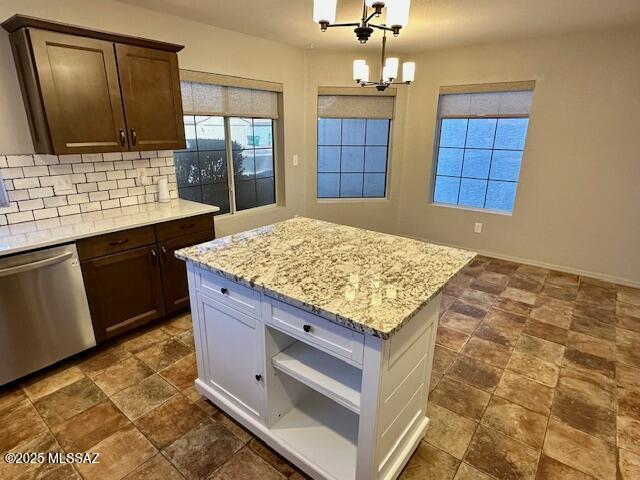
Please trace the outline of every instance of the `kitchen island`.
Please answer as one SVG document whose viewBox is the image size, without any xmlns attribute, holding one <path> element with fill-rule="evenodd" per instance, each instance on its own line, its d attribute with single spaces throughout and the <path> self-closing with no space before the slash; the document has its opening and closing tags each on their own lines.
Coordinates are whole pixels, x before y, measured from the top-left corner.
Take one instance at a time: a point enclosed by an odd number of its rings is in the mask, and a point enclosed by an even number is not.
<svg viewBox="0 0 640 480">
<path fill-rule="evenodd" d="M 177 251 L 175 256 L 186 261 L 195 340 L 198 375 L 196 386 L 201 393 L 313 478 L 370 480 L 396 478 L 427 431 L 426 409 L 441 291 L 448 281 L 476 256 L 471 252 L 300 217 Z"/>
</svg>

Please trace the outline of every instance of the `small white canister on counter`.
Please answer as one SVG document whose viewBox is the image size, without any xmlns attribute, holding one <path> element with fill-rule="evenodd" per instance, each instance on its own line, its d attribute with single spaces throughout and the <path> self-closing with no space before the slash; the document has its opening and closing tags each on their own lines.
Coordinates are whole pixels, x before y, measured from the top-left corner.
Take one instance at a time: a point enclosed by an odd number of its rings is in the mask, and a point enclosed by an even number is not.
<svg viewBox="0 0 640 480">
<path fill-rule="evenodd" d="M 165 203 L 170 201 L 170 195 L 168 185 L 168 181 L 166 177 L 158 178 L 158 202 Z"/>
</svg>

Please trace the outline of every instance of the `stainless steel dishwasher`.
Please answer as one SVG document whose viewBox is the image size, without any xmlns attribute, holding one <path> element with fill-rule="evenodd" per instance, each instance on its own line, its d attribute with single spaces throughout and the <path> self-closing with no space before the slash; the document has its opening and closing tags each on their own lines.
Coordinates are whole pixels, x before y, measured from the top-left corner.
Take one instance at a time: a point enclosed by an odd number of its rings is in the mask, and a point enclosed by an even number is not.
<svg viewBox="0 0 640 480">
<path fill-rule="evenodd" d="M 0 385 L 4 384 L 91 347 L 96 344 L 77 251 L 74 244 L 0 258 Z"/>
</svg>

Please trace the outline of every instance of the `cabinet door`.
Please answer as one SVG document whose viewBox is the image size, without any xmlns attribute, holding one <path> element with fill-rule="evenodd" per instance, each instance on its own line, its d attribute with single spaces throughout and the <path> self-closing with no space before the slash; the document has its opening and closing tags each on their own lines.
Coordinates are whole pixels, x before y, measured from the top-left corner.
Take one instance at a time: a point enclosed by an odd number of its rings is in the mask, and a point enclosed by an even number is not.
<svg viewBox="0 0 640 480">
<path fill-rule="evenodd" d="M 60 154 L 124 151 L 128 150 L 125 123 L 113 43 L 100 40 L 33 29 L 29 31 L 35 65 L 40 84 L 41 93 L 54 152 Z"/>
<path fill-rule="evenodd" d="M 189 306 L 189 296 L 185 262 L 177 259 L 174 254 L 176 250 L 208 241 L 214 238 L 213 230 L 209 231 L 204 231 L 189 235 L 165 241 L 160 244 L 162 278 L 166 313 L 172 313 Z"/>
<path fill-rule="evenodd" d="M 180 149 L 185 148 L 185 142 L 178 63 L 176 53 L 120 44 L 116 44 L 116 53 L 131 150 L 147 150 Z"/>
<path fill-rule="evenodd" d="M 255 319 L 223 305 L 198 291 L 197 299 L 200 334 L 203 348 L 204 366 L 207 385 L 256 418 L 260 418 L 262 414 L 264 390 L 262 378 L 264 374 L 263 367 L 260 363 L 261 358 L 260 323 Z"/>
<path fill-rule="evenodd" d="M 164 314 L 164 307 L 160 268 L 157 248 L 155 245 L 135 249 L 82 262 L 82 269 L 93 323 L 97 340 L 104 340 L 160 317 Z"/>
</svg>

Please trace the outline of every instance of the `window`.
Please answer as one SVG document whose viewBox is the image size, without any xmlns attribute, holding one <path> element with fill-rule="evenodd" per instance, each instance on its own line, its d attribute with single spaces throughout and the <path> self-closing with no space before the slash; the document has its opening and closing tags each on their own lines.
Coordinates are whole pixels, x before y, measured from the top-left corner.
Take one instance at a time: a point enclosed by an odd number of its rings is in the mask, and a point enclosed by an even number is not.
<svg viewBox="0 0 640 480">
<path fill-rule="evenodd" d="M 390 119 L 345 119 L 319 118 L 318 123 L 318 198 L 385 198 Z"/>
<path fill-rule="evenodd" d="M 334 198 L 384 198 L 386 194 L 391 119 L 393 115 L 393 96 L 319 95 L 318 100 L 317 177 L 317 197 L 321 199 Z"/>
<path fill-rule="evenodd" d="M 175 152 L 176 174 L 180 198 L 220 206 L 220 213 L 229 213 L 231 209 L 229 190 L 230 183 L 234 192 L 235 210 L 238 211 L 275 203 L 275 189 L 273 139 L 273 121 L 269 119 L 261 119 L 209 116 L 185 116 L 184 119 L 188 149 Z M 227 156 L 228 148 L 225 132 L 227 128 L 226 123 L 229 123 L 233 169 L 232 182 L 230 182 Z"/>
<path fill-rule="evenodd" d="M 439 129 L 433 197 L 433 202 L 504 212 L 512 212 L 514 206 L 529 120 L 528 116 L 532 95 L 531 91 L 501 92 L 441 95 Z"/>
<path fill-rule="evenodd" d="M 184 115 L 187 149 L 174 152 L 179 198 L 219 206 L 221 215 L 276 203 L 275 151 L 274 141 L 275 119 L 259 117 L 232 114 L 252 112 L 277 118 L 277 103 L 268 95 L 274 92 L 257 92 L 242 88 L 229 88 L 216 85 L 182 82 L 185 112 L 211 111 L 222 115 Z"/>
</svg>

